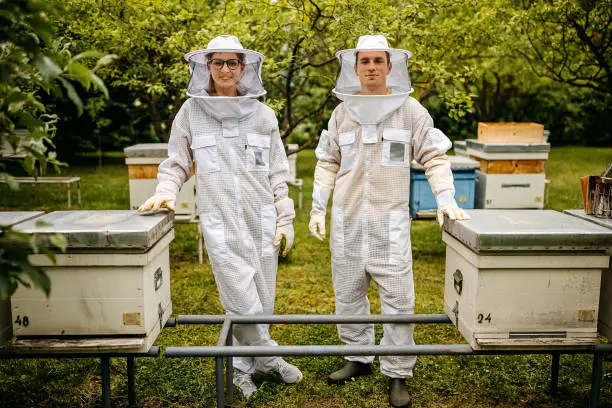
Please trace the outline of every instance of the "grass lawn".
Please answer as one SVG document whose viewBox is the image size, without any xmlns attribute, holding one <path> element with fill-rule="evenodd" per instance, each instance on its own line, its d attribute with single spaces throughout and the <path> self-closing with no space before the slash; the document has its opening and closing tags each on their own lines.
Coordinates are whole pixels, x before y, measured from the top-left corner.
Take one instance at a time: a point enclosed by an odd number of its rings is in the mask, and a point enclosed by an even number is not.
<svg viewBox="0 0 612 408">
<path fill-rule="evenodd" d="M 548 397 L 551 356 L 519 356 L 436 356 L 419 358 L 409 387 L 416 407 L 584 407 L 589 396 L 592 356 L 561 356 L 558 400 Z M 99 405 L 101 379 L 98 359 L 66 359 L 0 361 L 0 407 L 90 407 Z M 310 237 L 307 226 L 315 158 L 312 150 L 299 153 L 298 176 L 304 178 L 304 208 L 297 210 L 295 246 L 288 260 L 281 262 L 278 272 L 276 314 L 331 314 L 334 310 L 328 242 L 322 243 Z M 305 379 L 294 387 L 280 384 L 270 375 L 257 376 L 262 389 L 247 403 L 239 396 L 235 406 L 256 407 L 388 407 L 386 378 L 378 372 L 343 386 L 331 386 L 326 383 L 327 374 L 343 365 L 342 357 L 301 357 L 288 359 L 302 369 Z M 136 396 L 145 407 L 215 407 L 214 364 L 212 360 L 191 358 L 170 359 L 162 357 L 136 360 Z M 223 314 L 209 264 L 198 265 L 194 225 L 176 225 L 176 238 L 171 245 L 173 314 Z M 589 174 L 599 174 L 612 159 L 612 148 L 559 147 L 552 150 L 548 164 L 549 192 L 549 207 L 556 210 L 582 207 L 578 177 Z M 412 233 L 416 295 L 416 313 L 443 313 L 444 247 L 438 225 L 431 221 L 414 221 Z M 127 209 L 129 205 L 127 169 L 120 159 L 101 167 L 75 165 L 64 171 L 65 175 L 81 176 L 82 205 L 72 209 Z M 12 192 L 0 184 L 0 210 L 50 210 L 66 209 L 65 190 L 59 186 L 23 186 L 19 192 Z M 334 325 L 276 325 L 271 328 L 272 337 L 283 345 L 340 344 Z M 165 329 L 155 343 L 160 346 L 215 345 L 220 326 L 183 326 Z M 415 339 L 418 344 L 442 344 L 465 343 L 453 325 L 416 325 Z M 127 382 L 125 361 L 115 358 L 111 363 L 113 406 L 127 406 Z M 612 406 L 612 366 L 605 362 L 601 406 Z M 371 286 L 372 313 L 380 313 L 380 304 L 375 288 Z M 377 341 L 382 336 L 382 327 L 377 327 Z M 297 191 L 291 187 L 293 198 L 297 203 Z"/>
</svg>

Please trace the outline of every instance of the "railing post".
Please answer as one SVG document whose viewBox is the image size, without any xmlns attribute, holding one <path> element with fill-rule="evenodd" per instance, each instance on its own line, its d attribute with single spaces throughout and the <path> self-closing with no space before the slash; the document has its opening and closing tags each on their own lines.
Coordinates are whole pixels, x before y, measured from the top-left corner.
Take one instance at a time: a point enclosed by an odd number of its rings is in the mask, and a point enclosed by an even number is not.
<svg viewBox="0 0 612 408">
<path fill-rule="evenodd" d="M 105 408 L 111 408 L 110 383 L 110 358 L 106 356 L 101 356 L 101 370 L 102 380 L 101 384 L 102 392 L 102 403 Z"/>
<path fill-rule="evenodd" d="M 233 403 L 233 356 L 227 356 L 226 363 L 226 378 L 227 400 L 229 404 Z M 231 347 L 233 344 L 233 340 L 232 338 L 233 334 L 233 330 L 231 324 L 230 325 L 227 336 L 226 345 Z"/>
<path fill-rule="evenodd" d="M 595 351 L 594 355 L 592 373 L 591 397 L 590 400 L 590 408 L 597 408 L 599 404 L 600 391 L 602 378 L 603 356 L 603 352 Z"/>
<path fill-rule="evenodd" d="M 128 403 L 129 407 L 134 407 L 136 402 L 135 384 L 135 380 L 134 375 L 135 377 L 134 366 L 134 357 L 130 355 L 126 356 L 127 362 L 127 370 L 128 392 Z"/>
</svg>

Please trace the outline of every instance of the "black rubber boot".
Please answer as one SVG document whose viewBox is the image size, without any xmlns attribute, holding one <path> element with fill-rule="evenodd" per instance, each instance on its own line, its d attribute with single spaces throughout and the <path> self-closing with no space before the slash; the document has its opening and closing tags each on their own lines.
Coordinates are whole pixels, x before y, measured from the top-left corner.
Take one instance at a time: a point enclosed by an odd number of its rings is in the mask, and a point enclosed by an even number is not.
<svg viewBox="0 0 612 408">
<path fill-rule="evenodd" d="M 336 371 L 329 375 L 328 379 L 328 383 L 333 384 L 343 384 L 346 382 L 361 376 L 371 374 L 372 370 L 371 364 L 364 363 L 358 362 L 348 361 L 340 370 Z"/>
<path fill-rule="evenodd" d="M 402 378 L 389 378 L 389 401 L 392 407 L 397 408 L 412 408 L 411 398 L 406 387 L 405 380 Z"/>
</svg>

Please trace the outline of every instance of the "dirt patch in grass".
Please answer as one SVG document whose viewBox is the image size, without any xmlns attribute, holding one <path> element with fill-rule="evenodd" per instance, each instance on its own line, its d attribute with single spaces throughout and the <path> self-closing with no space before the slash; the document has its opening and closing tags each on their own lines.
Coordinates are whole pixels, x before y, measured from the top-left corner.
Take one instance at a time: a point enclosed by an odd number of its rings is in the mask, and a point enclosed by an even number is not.
<svg viewBox="0 0 612 408">
<path fill-rule="evenodd" d="M 301 404 L 299 408 L 338 408 L 342 406 L 342 399 L 337 397 L 318 397 L 310 400 Z"/>
</svg>

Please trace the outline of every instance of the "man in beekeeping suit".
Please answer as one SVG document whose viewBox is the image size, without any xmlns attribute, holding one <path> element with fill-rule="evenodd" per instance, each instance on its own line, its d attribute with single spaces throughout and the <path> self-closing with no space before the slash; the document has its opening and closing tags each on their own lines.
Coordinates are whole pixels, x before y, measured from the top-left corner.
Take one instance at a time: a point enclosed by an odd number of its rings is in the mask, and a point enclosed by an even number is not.
<svg viewBox="0 0 612 408">
<path fill-rule="evenodd" d="M 228 314 L 273 314 L 278 255 L 282 237 L 286 240 L 284 256 L 290 249 L 294 239 L 293 220 L 295 216 L 293 201 L 288 197 L 289 168 L 274 112 L 256 99 L 265 94 L 261 78 L 262 54 L 243 48 L 237 37 L 225 35 L 212 39 L 206 49 L 192 52 L 185 56 L 192 74 L 187 93 L 190 98 L 184 103 L 173 122 L 168 148 L 169 158 L 159 165 L 156 193 L 140 207 L 139 211 L 157 210 L 162 207 L 174 210 L 176 196 L 183 183 L 190 178 L 194 161 L 196 166 L 197 205 L 207 248 L 222 305 Z M 239 357 L 234 360 L 234 382 L 248 399 L 257 389 L 250 375 L 256 371 L 277 371 L 285 383 L 297 383 L 302 377 L 300 370 L 279 357 Z M 274 346 L 278 344 L 270 338 L 267 324 L 233 326 L 234 345 Z"/>
<path fill-rule="evenodd" d="M 316 152 L 318 160 L 315 171 L 312 211 L 309 225 L 312 235 L 323 241 L 325 234 L 325 216 L 329 197 L 333 190 L 330 245 L 332 256 L 332 275 L 336 301 L 336 313 L 346 315 L 370 314 L 367 291 L 371 278 L 377 283 L 383 314 L 411 314 L 414 310 L 414 293 L 410 236 L 409 196 L 410 178 L 410 162 L 414 159 L 425 167 L 427 178 L 437 201 L 439 223 L 447 216 L 451 219 L 466 219 L 467 215 L 456 204 L 450 163 L 445 153 L 451 146 L 450 140 L 439 130 L 435 128 L 428 112 L 417 100 L 409 96 L 412 91 L 407 65 L 410 51 L 389 48 L 385 38 L 379 34 L 359 37 L 357 47 L 335 53 L 340 63 L 340 71 L 334 92 L 343 103 L 336 107 L 329 121 L 328 130 L 322 133 Z M 411 407 L 411 400 L 404 379 L 412 376 L 416 356 L 381 356 L 380 371 L 389 378 L 389 402 L 394 407 Z M 339 383 L 371 372 L 372 356 L 347 356 L 345 366 L 329 376 L 329 383 Z M 374 330 L 372 324 L 338 324 L 339 337 L 348 345 L 374 345 Z M 385 324 L 381 345 L 413 345 L 413 325 L 399 324 Z"/>
</svg>

